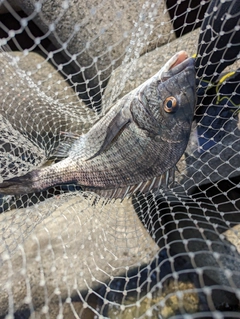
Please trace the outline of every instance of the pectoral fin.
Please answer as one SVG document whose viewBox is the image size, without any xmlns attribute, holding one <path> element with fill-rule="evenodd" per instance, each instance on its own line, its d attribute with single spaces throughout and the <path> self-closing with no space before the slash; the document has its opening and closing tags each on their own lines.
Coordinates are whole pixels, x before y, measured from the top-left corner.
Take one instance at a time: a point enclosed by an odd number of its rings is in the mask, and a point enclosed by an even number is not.
<svg viewBox="0 0 240 319">
<path fill-rule="evenodd" d="M 104 141 L 100 148 L 94 155 L 87 159 L 87 161 L 90 160 L 104 152 L 111 147 L 111 146 L 120 136 L 123 132 L 126 127 L 130 124 L 132 120 L 124 114 L 121 110 L 112 120 L 109 124 L 106 129 L 106 136 Z"/>
</svg>

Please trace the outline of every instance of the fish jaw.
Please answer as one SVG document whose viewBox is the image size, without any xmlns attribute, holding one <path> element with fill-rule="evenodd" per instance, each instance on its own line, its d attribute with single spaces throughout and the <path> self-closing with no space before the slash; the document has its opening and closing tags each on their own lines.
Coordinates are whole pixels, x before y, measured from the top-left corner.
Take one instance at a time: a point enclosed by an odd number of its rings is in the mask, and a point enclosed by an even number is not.
<svg viewBox="0 0 240 319">
<path fill-rule="evenodd" d="M 195 78 L 195 61 L 193 58 L 189 58 L 189 57 L 185 59 L 178 59 L 178 61 L 182 61 L 179 63 L 175 62 L 173 67 L 170 68 L 165 70 L 164 72 L 160 72 L 158 75 L 160 81 L 163 82 L 171 78 L 184 71 L 187 74 L 191 74 L 191 76 Z M 194 87 L 196 90 L 195 84 L 195 80 L 194 83 Z"/>
<path fill-rule="evenodd" d="M 186 51 L 179 51 L 168 60 L 160 70 L 156 73 L 155 77 L 157 77 L 160 81 L 163 75 L 163 74 L 174 68 L 178 65 L 182 63 L 184 61 L 189 57 Z"/>
</svg>

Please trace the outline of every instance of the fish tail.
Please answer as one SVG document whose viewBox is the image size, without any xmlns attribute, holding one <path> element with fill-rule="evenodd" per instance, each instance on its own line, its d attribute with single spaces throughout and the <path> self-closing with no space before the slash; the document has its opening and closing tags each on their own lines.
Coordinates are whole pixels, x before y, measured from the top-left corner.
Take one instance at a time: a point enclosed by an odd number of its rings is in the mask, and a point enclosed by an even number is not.
<svg viewBox="0 0 240 319">
<path fill-rule="evenodd" d="M 39 191 L 39 189 L 34 181 L 35 178 L 38 173 L 36 169 L 22 176 L 18 177 L 14 177 L 10 179 L 6 180 L 1 183 L 0 184 L 0 194 L 9 195 L 17 195 L 31 193 L 38 191 Z"/>
<path fill-rule="evenodd" d="M 40 192 L 54 186 L 66 184 L 78 184 L 78 181 L 73 177 L 76 175 L 76 171 L 71 172 L 70 161 L 68 160 L 64 160 L 55 164 L 37 169 L 33 170 L 22 176 L 16 177 L 3 181 L 0 185 L 0 194 L 11 195 L 19 195 Z"/>
</svg>

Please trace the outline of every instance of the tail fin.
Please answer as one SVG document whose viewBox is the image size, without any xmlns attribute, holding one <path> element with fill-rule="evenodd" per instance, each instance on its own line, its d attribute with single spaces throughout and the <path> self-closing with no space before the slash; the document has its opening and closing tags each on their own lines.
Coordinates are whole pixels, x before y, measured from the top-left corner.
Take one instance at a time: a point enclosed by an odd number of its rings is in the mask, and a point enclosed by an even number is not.
<svg viewBox="0 0 240 319">
<path fill-rule="evenodd" d="M 11 195 L 18 195 L 36 192 L 40 190 L 34 187 L 33 179 L 33 176 L 35 171 L 32 171 L 23 176 L 17 177 L 12 178 L 8 180 L 6 180 L 2 183 L 0 183 L 0 194 Z"/>
</svg>

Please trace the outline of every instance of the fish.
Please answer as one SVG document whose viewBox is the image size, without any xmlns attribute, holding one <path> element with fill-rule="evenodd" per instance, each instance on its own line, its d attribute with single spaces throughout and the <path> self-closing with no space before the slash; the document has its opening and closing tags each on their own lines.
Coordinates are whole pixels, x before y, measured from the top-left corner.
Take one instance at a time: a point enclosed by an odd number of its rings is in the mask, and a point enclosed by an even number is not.
<svg viewBox="0 0 240 319">
<path fill-rule="evenodd" d="M 61 145 L 54 155 L 62 160 L 48 166 L 37 168 L 22 176 L 14 177 L 4 181 L 0 185 L 0 194 L 17 195 L 39 192 L 55 186 L 70 184 L 81 186 L 82 190 L 92 192 L 109 199 L 123 198 L 129 196 L 138 191 L 145 192 L 162 187 L 167 187 L 169 176 L 174 177 L 174 169 L 185 150 L 189 139 L 196 101 L 195 73 L 194 60 L 185 51 L 181 51 L 172 56 L 157 73 L 135 89 L 117 101 L 107 113 L 95 123 L 87 133 L 78 137 L 72 133 L 74 142 Z"/>
</svg>

